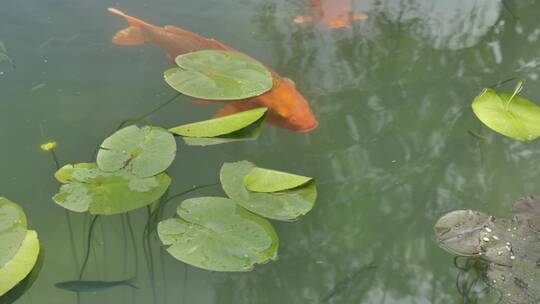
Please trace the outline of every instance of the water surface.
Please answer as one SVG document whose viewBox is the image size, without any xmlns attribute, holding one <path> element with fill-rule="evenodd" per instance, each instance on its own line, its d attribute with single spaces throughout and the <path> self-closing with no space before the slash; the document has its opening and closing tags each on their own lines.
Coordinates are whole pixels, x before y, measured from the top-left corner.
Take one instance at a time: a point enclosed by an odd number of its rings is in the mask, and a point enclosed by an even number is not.
<svg viewBox="0 0 540 304">
<path fill-rule="evenodd" d="M 72 248 L 65 212 L 50 200 L 59 187 L 52 175 L 56 168 L 50 156 L 39 149 L 39 144 L 52 139 L 60 143 L 56 153 L 63 164 L 92 160 L 93 149 L 125 119 L 143 114 L 175 94 L 162 79 L 162 72 L 172 64 L 160 49 L 150 46 L 128 48 L 110 44 L 112 35 L 127 24 L 105 10 L 111 5 L 153 23 L 176 25 L 222 42 L 251 55 L 293 80 L 313 107 L 320 128 L 305 134 L 268 126 L 258 141 L 201 148 L 179 145 L 179 153 L 169 172 L 173 179 L 171 194 L 194 186 L 217 182 L 221 163 L 246 159 L 263 166 L 316 177 L 319 191 L 317 206 L 306 216 L 293 223 L 272 222 L 280 237 L 279 259 L 247 273 L 215 273 L 187 266 L 168 255 L 154 236 L 151 240 L 152 256 L 145 256 L 141 237 L 146 218 L 146 210 L 133 211 L 131 218 L 136 237 L 135 250 L 121 216 L 104 217 L 98 222 L 85 278 L 100 280 L 126 279 L 136 275 L 137 290 L 123 286 L 80 296 L 80 303 L 182 303 L 213 304 L 318 303 L 327 296 L 329 303 L 463 303 L 455 285 L 457 273 L 452 257 L 438 247 L 431 229 L 437 218 L 450 210 L 471 208 L 508 218 L 512 202 L 525 195 L 539 194 L 540 143 L 518 143 L 488 130 L 474 117 L 469 104 L 482 88 L 521 74 L 527 81 L 522 95 L 539 102 L 540 30 L 538 1 L 431 1 L 425 0 L 353 1 L 354 10 L 370 15 L 368 20 L 355 22 L 351 28 L 331 30 L 321 25 L 299 25 L 292 22 L 295 16 L 308 14 L 308 1 L 263 0 L 117 1 L 18 0 L 0 4 L 0 39 L 15 62 L 14 69 L 7 61 L 0 64 L 0 194 L 23 205 L 32 228 L 38 231 L 44 254 L 44 265 L 35 284 L 16 303 L 76 303 L 76 294 L 54 287 L 54 283 L 76 279 L 84 251 L 89 216 L 71 215 L 71 226 L 76 242 Z M 167 127 L 210 117 L 217 107 L 194 104 L 187 96 L 150 117 L 148 122 Z M 328 299 L 327 295 L 336 284 L 371 262 L 378 268 L 362 272 Z M 216 187 L 189 194 L 191 196 L 224 194 Z M 169 205 L 165 214 L 171 216 L 180 199 Z M 495 294 L 482 298 L 480 303 L 494 303 Z M 482 134 L 486 141 L 468 135 L 469 130 Z"/>
</svg>

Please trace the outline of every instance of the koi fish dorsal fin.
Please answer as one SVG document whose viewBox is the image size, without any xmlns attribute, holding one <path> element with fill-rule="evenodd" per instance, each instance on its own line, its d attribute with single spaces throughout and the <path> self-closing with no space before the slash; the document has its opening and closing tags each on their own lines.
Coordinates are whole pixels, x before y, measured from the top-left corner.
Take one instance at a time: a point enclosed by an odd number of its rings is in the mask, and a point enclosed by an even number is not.
<svg viewBox="0 0 540 304">
<path fill-rule="evenodd" d="M 112 40 L 114 44 L 123 45 L 139 45 L 144 43 L 145 41 L 144 35 L 142 29 L 145 28 L 149 29 L 158 28 L 158 27 L 152 24 L 146 22 L 142 20 L 131 16 L 117 9 L 113 8 L 108 8 L 108 11 L 112 13 L 125 19 L 131 26 L 120 31 L 114 36 Z"/>
<path fill-rule="evenodd" d="M 206 45 L 210 48 L 220 50 L 227 50 L 234 51 L 233 49 L 225 45 L 214 39 L 208 39 L 194 33 L 175 26 L 169 25 L 165 26 L 164 27 L 164 28 L 167 32 L 175 34 L 182 36 L 186 36 L 191 38 L 194 40 L 199 41 L 202 45 Z"/>
<path fill-rule="evenodd" d="M 132 46 L 137 45 L 141 45 L 145 43 L 144 35 L 140 27 L 129 26 L 128 28 L 118 31 L 112 39 L 112 43 L 119 45 L 127 45 Z"/>
<path fill-rule="evenodd" d="M 108 11 L 116 15 L 124 18 L 131 26 L 138 27 L 157 27 L 154 25 L 146 22 L 140 19 L 131 16 L 117 9 L 113 8 L 108 8 Z"/>
</svg>

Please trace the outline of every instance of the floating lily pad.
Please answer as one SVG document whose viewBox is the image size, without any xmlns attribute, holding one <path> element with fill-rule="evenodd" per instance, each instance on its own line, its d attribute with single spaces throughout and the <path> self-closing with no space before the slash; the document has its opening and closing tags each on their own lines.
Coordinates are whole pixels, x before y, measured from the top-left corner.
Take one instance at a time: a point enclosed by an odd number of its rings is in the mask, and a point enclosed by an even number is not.
<svg viewBox="0 0 540 304">
<path fill-rule="evenodd" d="M 244 181 L 246 188 L 251 191 L 268 193 L 292 189 L 303 185 L 312 180 L 314 180 L 310 177 L 302 176 L 279 171 L 255 167 L 250 173 L 245 176 Z"/>
<path fill-rule="evenodd" d="M 124 213 L 151 204 L 162 196 L 170 185 L 170 177 L 164 173 L 154 176 L 142 178 L 136 176 L 125 169 L 113 172 L 105 172 L 99 169 L 95 163 L 80 163 L 82 164 L 68 165 L 61 168 L 56 172 L 55 177 L 63 184 L 59 192 L 52 198 L 56 203 L 69 210 L 77 212 L 83 212 L 88 211 L 92 214 L 108 215 L 113 214 Z"/>
<path fill-rule="evenodd" d="M 28 275 L 36 263 L 39 252 L 39 243 L 36 232 L 31 230 L 27 230 L 27 220 L 22 208 L 16 204 L 4 198 L 0 198 L 0 296 L 7 292 L 15 286 Z"/>
<path fill-rule="evenodd" d="M 169 129 L 169 131 L 175 134 L 186 137 L 198 137 L 196 138 L 205 137 L 214 137 L 229 134 L 233 132 L 238 131 L 254 123 L 259 120 L 265 115 L 267 108 L 262 107 L 222 117 L 188 124 Z"/>
<path fill-rule="evenodd" d="M 469 210 L 461 210 L 450 212 L 442 217 L 435 226 L 435 234 L 443 248 L 457 255 L 468 256 L 474 255 L 478 259 L 485 261 L 487 266 L 485 270 L 486 283 L 493 288 L 497 289 L 501 295 L 501 303 L 540 303 L 540 270 L 538 266 L 540 262 L 540 235 L 531 221 L 540 211 L 540 205 L 534 196 L 515 202 L 513 209 L 515 213 L 512 219 L 497 218 L 480 212 Z"/>
<path fill-rule="evenodd" d="M 473 111 L 482 122 L 491 129 L 499 133 L 517 140 L 526 141 L 530 141 L 535 139 L 540 136 L 540 107 L 527 99 L 517 96 L 512 96 L 515 94 L 499 93 L 492 89 L 485 89 L 480 95 L 476 97 L 472 104 Z M 511 97 L 512 101 L 508 103 Z"/>
<path fill-rule="evenodd" d="M 10 260 L 11 260 L 18 250 L 27 232 L 27 221 L 24 212 L 20 206 L 4 198 L 0 197 L 0 268 Z"/>
<path fill-rule="evenodd" d="M 13 258 L 0 269 L 0 295 L 2 295 L 18 284 L 22 280 L 31 272 L 38 258 L 40 248 L 37 233 L 31 230 L 28 230 L 17 252 Z"/>
<path fill-rule="evenodd" d="M 173 135 L 164 129 L 157 127 L 146 126 L 141 128 L 133 125 L 120 130 L 104 140 L 97 155 L 97 164 L 102 171 L 109 172 L 113 172 L 122 169 L 130 171 L 135 175 L 139 177 L 146 177 L 153 176 L 166 170 L 170 165 L 174 159 L 176 154 L 176 143 Z"/>
<path fill-rule="evenodd" d="M 167 219 L 158 224 L 158 234 L 164 245 L 170 245 L 167 250 L 172 256 L 181 261 L 200 268 L 216 271 L 247 271 L 252 269 L 255 264 L 265 263 L 270 260 L 276 259 L 278 246 L 278 238 L 271 224 L 266 220 L 245 210 L 230 199 L 217 197 L 202 197 L 185 200 L 177 209 L 178 218 Z"/>
<path fill-rule="evenodd" d="M 245 177 L 255 168 L 255 164 L 245 161 L 233 163 L 224 163 L 221 169 L 220 176 L 221 183 L 224 190 L 229 197 L 242 206 L 252 212 L 268 218 L 286 221 L 294 220 L 300 216 L 305 214 L 311 210 L 315 203 L 317 195 L 316 186 L 314 181 L 310 181 L 301 186 L 294 189 L 271 193 L 261 193 L 249 191 L 244 184 Z"/>
<path fill-rule="evenodd" d="M 205 146 L 228 143 L 235 142 L 256 140 L 260 135 L 262 131 L 264 124 L 265 117 L 261 117 L 260 119 L 248 126 L 244 128 L 234 132 L 227 134 L 219 136 L 206 138 L 188 137 L 183 137 L 184 142 L 188 145 L 195 146 Z"/>
<path fill-rule="evenodd" d="M 179 67 L 169 69 L 164 72 L 164 77 L 167 83 L 176 90 L 186 95 L 201 99 L 216 100 L 236 100 L 248 98 L 260 95 L 268 91 L 272 88 L 272 75 L 265 67 L 255 60 L 245 55 L 239 53 L 233 52 L 213 50 L 203 50 L 178 56 L 175 61 Z"/>
</svg>

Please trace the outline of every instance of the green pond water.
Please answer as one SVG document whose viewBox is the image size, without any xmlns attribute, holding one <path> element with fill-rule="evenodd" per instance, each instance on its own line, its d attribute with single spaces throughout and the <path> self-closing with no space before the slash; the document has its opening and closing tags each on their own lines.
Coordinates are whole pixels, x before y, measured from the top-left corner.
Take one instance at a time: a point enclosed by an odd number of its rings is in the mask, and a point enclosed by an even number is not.
<svg viewBox="0 0 540 304">
<path fill-rule="evenodd" d="M 321 24 L 293 24 L 295 16 L 309 14 L 308 0 L 265 0 L 131 1 L 5 0 L 0 3 L 0 39 L 13 62 L 0 61 L 0 194 L 22 205 L 29 219 L 29 226 L 40 234 L 43 264 L 35 283 L 15 303 L 180 303 L 184 304 L 345 303 L 466 303 L 456 288 L 458 272 L 451 255 L 439 248 L 432 229 L 437 218 L 454 209 L 472 209 L 510 218 L 511 203 L 525 195 L 540 194 L 540 141 L 523 143 L 499 135 L 485 128 L 472 112 L 470 103 L 482 88 L 519 75 L 527 80 L 521 96 L 540 102 L 540 1 L 531 1 L 353 0 L 354 11 L 369 14 L 369 20 L 356 21 L 351 28 L 332 30 Z M 96 224 L 85 280 L 134 279 L 137 289 L 122 286 L 80 295 L 55 287 L 54 283 L 76 279 L 85 251 L 90 216 L 71 213 L 68 221 L 65 211 L 50 200 L 58 189 L 52 156 L 40 150 L 39 145 L 50 140 L 58 141 L 57 154 L 61 164 L 92 160 L 94 148 L 124 120 L 146 113 L 176 93 L 163 80 L 162 72 L 174 64 L 155 46 L 126 47 L 114 45 L 109 40 L 127 23 L 105 10 L 111 5 L 157 25 L 172 24 L 218 40 L 255 57 L 295 82 L 314 110 L 320 127 L 306 134 L 267 125 L 258 141 L 194 148 L 179 142 L 177 158 L 168 171 L 172 179 L 171 194 L 194 186 L 217 183 L 221 163 L 246 159 L 265 167 L 316 177 L 319 195 L 315 209 L 295 222 L 272 222 L 280 238 L 279 259 L 244 273 L 216 273 L 195 268 L 171 258 L 155 235 L 143 243 L 142 235 L 147 216 L 145 208 L 129 213 L 136 241 L 132 242 L 123 216 L 101 217 Z M 211 117 L 219 106 L 197 104 L 184 95 L 147 119 L 149 123 L 167 127 Z M 219 186 L 196 191 L 184 197 L 224 195 Z M 477 303 L 496 303 L 497 293 L 484 293 Z M 172 216 L 180 198 L 167 205 L 166 217 Z M 486 138 L 471 137 L 469 130 Z M 376 267 L 358 272 L 369 264 Z"/>
</svg>

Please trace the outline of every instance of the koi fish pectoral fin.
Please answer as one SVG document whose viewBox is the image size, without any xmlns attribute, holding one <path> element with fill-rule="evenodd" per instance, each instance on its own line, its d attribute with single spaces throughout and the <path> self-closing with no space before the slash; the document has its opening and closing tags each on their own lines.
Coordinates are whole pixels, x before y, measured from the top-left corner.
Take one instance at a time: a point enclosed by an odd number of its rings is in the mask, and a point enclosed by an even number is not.
<svg viewBox="0 0 540 304">
<path fill-rule="evenodd" d="M 119 45 L 129 45 L 127 46 L 141 45 L 145 43 L 144 35 L 140 27 L 131 26 L 127 28 L 119 31 L 115 35 L 112 39 L 112 43 Z"/>
<path fill-rule="evenodd" d="M 312 16 L 297 16 L 293 21 L 294 23 L 299 24 L 310 23 L 314 21 L 314 17 Z"/>
<path fill-rule="evenodd" d="M 234 114 L 240 112 L 244 111 L 242 108 L 238 107 L 233 104 L 229 105 L 227 105 L 217 111 L 214 115 L 215 119 L 216 118 L 222 117 Z"/>
<path fill-rule="evenodd" d="M 215 118 L 226 116 L 245 111 L 258 107 L 259 106 L 255 103 L 242 101 L 237 101 L 239 102 L 231 102 L 231 104 L 226 105 L 215 113 L 214 116 Z"/>
<path fill-rule="evenodd" d="M 193 102 L 200 105 L 209 105 L 213 104 L 220 103 L 220 101 L 209 100 L 203 99 L 195 98 L 194 97 Z"/>
</svg>

